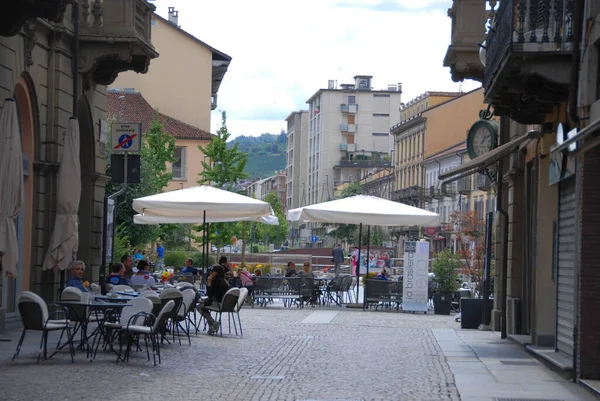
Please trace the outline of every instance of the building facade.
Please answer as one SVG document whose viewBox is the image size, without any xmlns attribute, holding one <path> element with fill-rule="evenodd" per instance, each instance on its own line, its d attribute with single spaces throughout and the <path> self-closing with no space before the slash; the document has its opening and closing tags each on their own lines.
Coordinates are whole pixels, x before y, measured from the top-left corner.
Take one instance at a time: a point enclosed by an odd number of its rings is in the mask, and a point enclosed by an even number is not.
<svg viewBox="0 0 600 401">
<path fill-rule="evenodd" d="M 400 110 L 401 120 L 398 124 L 392 126 L 390 131 L 394 139 L 394 161 L 396 180 L 395 188 L 392 196 L 393 200 L 419 207 L 423 207 L 424 197 L 424 176 L 422 167 L 425 151 L 426 120 L 422 114 L 427 110 L 461 96 L 460 92 L 426 92 L 402 105 Z M 452 124 L 451 120 L 447 122 L 448 124 Z"/>
<path fill-rule="evenodd" d="M 198 146 L 206 147 L 212 140 L 212 135 L 208 132 L 161 113 L 150 105 L 142 95 L 138 93 L 110 90 L 107 95 L 107 117 L 108 121 L 136 123 L 142 123 L 142 133 L 146 132 L 151 126 L 154 119 L 158 118 L 165 132 L 175 138 L 175 162 L 169 165 L 173 178 L 164 190 L 173 190 L 187 188 L 198 185 L 199 174 L 203 171 L 202 161 L 204 161 L 204 155 Z"/>
<path fill-rule="evenodd" d="M 389 127 L 397 123 L 399 119 L 399 110 L 401 99 L 401 85 L 390 85 L 387 90 L 373 90 L 371 86 L 372 76 L 356 76 L 353 84 L 343 84 L 338 89 L 334 81 L 330 81 L 328 89 L 321 89 L 308 99 L 309 109 L 309 121 L 308 162 L 307 171 L 308 179 L 306 187 L 306 204 L 319 203 L 333 198 L 335 186 L 345 182 L 359 180 L 379 167 L 391 167 L 391 152 L 393 143 L 389 134 Z M 305 196 L 301 192 L 300 199 Z"/>
<path fill-rule="evenodd" d="M 245 190 L 247 195 L 254 197 L 259 200 L 265 201 L 266 196 L 271 193 L 275 193 L 281 201 L 284 206 L 283 210 L 286 211 L 285 207 L 287 194 L 286 187 L 287 180 L 286 173 L 283 171 L 271 176 L 254 182 L 248 185 Z"/>
<path fill-rule="evenodd" d="M 287 125 L 286 180 L 286 200 L 284 204 L 288 210 L 303 206 L 306 199 L 302 196 L 307 185 L 308 179 L 308 138 L 309 134 L 308 129 L 308 122 L 309 112 L 304 110 L 292 112 L 286 119 Z"/>
<path fill-rule="evenodd" d="M 105 154 L 106 140 L 100 129 L 106 119 L 106 86 L 112 83 L 119 73 L 130 70 L 142 73 L 146 72 L 152 59 L 159 56 L 151 44 L 150 29 L 151 17 L 154 7 L 143 0 L 95 3 L 97 13 L 89 13 L 90 0 L 81 1 L 79 12 L 75 14 L 79 21 L 79 65 L 73 69 L 74 39 L 73 10 L 66 0 L 41 1 L 13 1 L 3 9 L 0 26 L 0 91 L 3 98 L 14 98 L 17 104 L 21 131 L 24 167 L 24 206 L 17 220 L 17 226 L 20 256 L 16 279 L 3 277 L 0 301 L 0 326 L 4 321 L 4 314 L 15 317 L 17 297 L 22 290 L 31 290 L 49 300 L 56 299 L 61 273 L 41 270 L 55 220 L 58 170 L 60 166 L 64 137 L 69 118 L 73 115 L 78 115 L 80 134 L 80 155 L 82 192 L 79 205 L 79 245 L 77 258 L 86 262 L 85 279 L 98 281 L 101 263 L 104 208 L 104 189 L 108 179 L 105 174 Z"/>
<path fill-rule="evenodd" d="M 498 147 L 440 176 L 446 183 L 485 168 L 496 176 L 497 207 L 496 260 L 495 283 L 507 283 L 494 286 L 495 297 L 491 325 L 505 337 L 512 338 L 589 387 L 594 387 L 592 380 L 600 380 L 600 301 L 600 283 L 596 257 L 599 248 L 597 232 L 598 166 L 600 162 L 595 140 L 600 124 L 600 94 L 598 83 L 600 30 L 596 22 L 600 17 L 600 4 L 592 0 L 554 0 L 543 2 L 528 0 L 520 2 L 505 1 L 479 5 L 479 13 L 453 13 L 453 24 L 474 30 L 482 26 L 477 16 L 484 12 L 490 16 L 490 31 L 484 33 L 486 45 L 479 55 L 484 65 L 483 84 L 486 102 L 501 119 Z M 456 64 L 462 66 L 461 74 L 468 77 L 477 76 L 465 60 Z M 463 52 L 472 60 L 481 50 L 474 44 Z M 475 3 L 467 0 L 454 0 L 453 9 L 460 10 L 463 3 Z"/>
<path fill-rule="evenodd" d="M 121 74 L 109 88 L 142 93 L 150 104 L 164 114 L 210 133 L 211 125 L 211 111 L 217 108 L 217 94 L 231 60 L 230 56 L 210 46 L 179 27 L 178 22 L 178 11 L 169 6 L 169 16 L 167 20 L 155 13 L 152 14 L 152 29 L 153 44 L 162 57 L 153 64 L 153 68 L 145 75 L 136 74 L 132 72 Z"/>
</svg>

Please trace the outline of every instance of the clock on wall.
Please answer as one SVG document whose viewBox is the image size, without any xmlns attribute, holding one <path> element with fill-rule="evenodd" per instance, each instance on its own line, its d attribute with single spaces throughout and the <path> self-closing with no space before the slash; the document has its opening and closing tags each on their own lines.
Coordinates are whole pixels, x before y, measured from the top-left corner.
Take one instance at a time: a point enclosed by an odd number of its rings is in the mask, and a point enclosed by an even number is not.
<svg viewBox="0 0 600 401">
<path fill-rule="evenodd" d="M 497 147 L 499 126 L 498 122 L 491 120 L 479 120 L 472 125 L 467 134 L 467 151 L 471 160 L 476 158 L 496 148 Z"/>
</svg>

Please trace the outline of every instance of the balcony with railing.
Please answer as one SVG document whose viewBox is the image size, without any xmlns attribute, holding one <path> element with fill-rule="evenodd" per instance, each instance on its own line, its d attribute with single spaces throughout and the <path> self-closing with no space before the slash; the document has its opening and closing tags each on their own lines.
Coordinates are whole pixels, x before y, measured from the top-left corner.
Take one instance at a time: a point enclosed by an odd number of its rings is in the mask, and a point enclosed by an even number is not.
<svg viewBox="0 0 600 401">
<path fill-rule="evenodd" d="M 486 0 L 454 0 L 452 6 L 448 11 L 448 16 L 452 19 L 451 42 L 444 59 L 444 66 L 450 67 L 452 79 L 456 82 L 466 79 L 471 79 L 482 82 L 484 74 L 484 67 L 479 58 L 479 45 L 485 38 L 486 4 Z"/>
<path fill-rule="evenodd" d="M 444 196 L 452 198 L 456 196 L 457 192 L 457 182 L 452 182 L 442 186 L 441 190 L 444 195 Z"/>
<path fill-rule="evenodd" d="M 144 0 L 123 0 L 119 1 L 81 0 L 79 8 L 80 32 L 80 41 L 82 60 L 80 67 L 80 72 L 90 72 L 93 79 L 97 84 L 108 85 L 112 83 L 120 72 L 133 71 L 140 73 L 147 72 L 151 59 L 159 57 L 151 42 L 151 20 L 155 6 Z"/>
<path fill-rule="evenodd" d="M 556 104 L 567 100 L 573 43 L 574 0 L 503 0 L 500 4 L 486 39 L 485 50 L 485 71 L 483 83 L 487 103 L 494 105 L 496 115 L 505 115 L 523 124 L 532 124 L 539 123 L 545 114 L 551 112 Z"/>
<path fill-rule="evenodd" d="M 340 143 L 340 149 L 341 151 L 350 152 L 356 152 L 358 149 L 358 144 L 354 143 L 350 144 L 346 143 Z"/>
<path fill-rule="evenodd" d="M 340 124 L 340 129 L 342 132 L 355 133 L 357 129 L 357 125 L 355 124 Z"/>
<path fill-rule="evenodd" d="M 479 190 L 486 191 L 490 189 L 491 185 L 491 181 L 487 174 L 478 174 L 476 178 L 476 186 Z"/>
<path fill-rule="evenodd" d="M 473 177 L 469 176 L 468 177 L 464 177 L 458 180 L 457 183 L 457 192 L 464 195 L 469 193 L 473 190 L 472 185 L 472 178 Z"/>
<path fill-rule="evenodd" d="M 37 18 L 42 18 L 52 22 L 59 23 L 63 20 L 67 5 L 72 1 L 68 0 L 11 0 L 3 2 L 2 12 L 0 12 L 0 36 L 13 36 L 19 33 L 19 32 L 27 20 L 33 20 Z"/>
<path fill-rule="evenodd" d="M 358 109 L 358 105 L 356 104 L 341 104 L 341 112 L 346 113 L 352 114 L 356 113 Z"/>
</svg>

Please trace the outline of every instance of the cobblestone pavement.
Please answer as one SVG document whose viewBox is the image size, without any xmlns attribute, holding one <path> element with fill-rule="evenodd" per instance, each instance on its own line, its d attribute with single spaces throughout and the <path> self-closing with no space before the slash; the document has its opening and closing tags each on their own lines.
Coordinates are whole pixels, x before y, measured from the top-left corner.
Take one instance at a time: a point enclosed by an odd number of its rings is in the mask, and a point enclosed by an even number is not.
<svg viewBox="0 0 600 401">
<path fill-rule="evenodd" d="M 202 333 L 192 338 L 192 345 L 167 345 L 162 348 L 163 363 L 156 367 L 146 360 L 145 352 L 132 355 L 129 363 L 116 365 L 114 354 L 105 353 L 92 362 L 87 362 L 84 353 L 78 353 L 75 364 L 71 364 L 66 351 L 37 365 L 31 347 L 14 362 L 0 362 L 0 400 L 5 401 L 40 399 L 48 401 L 94 399 L 106 401 L 151 400 L 429 400 L 460 400 L 450 368 L 431 330 L 457 327 L 451 317 L 443 316 L 343 310 L 323 311 L 312 309 L 242 309 L 243 336 L 227 335 L 227 324 L 224 316 L 224 337 L 213 337 Z M 16 339 L 2 347 L 16 348 Z M 31 334 L 32 338 L 39 339 L 39 334 Z"/>
</svg>

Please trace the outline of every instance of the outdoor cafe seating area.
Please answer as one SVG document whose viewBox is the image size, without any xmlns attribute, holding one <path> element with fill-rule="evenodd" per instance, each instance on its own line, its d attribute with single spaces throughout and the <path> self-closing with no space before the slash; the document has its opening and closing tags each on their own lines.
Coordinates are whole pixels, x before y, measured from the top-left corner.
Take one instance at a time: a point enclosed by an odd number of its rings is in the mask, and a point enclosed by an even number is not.
<svg viewBox="0 0 600 401">
<path fill-rule="evenodd" d="M 23 328 L 13 359 L 17 358 L 26 335 L 30 332 L 41 332 L 40 350 L 37 359 L 47 359 L 62 351 L 69 352 L 71 361 L 82 359 L 94 361 L 99 353 L 112 354 L 116 363 L 128 361 L 132 355 L 141 356 L 160 364 L 165 345 L 191 345 L 191 338 L 206 330 L 206 322 L 197 311 L 196 306 L 203 298 L 204 291 L 191 283 L 184 281 L 171 285 L 167 284 L 155 290 L 147 289 L 136 290 L 126 285 L 113 286 L 106 295 L 101 295 L 98 287 L 91 288 L 91 292 L 85 292 L 73 287 L 66 287 L 62 292 L 59 300 L 48 304 L 38 295 L 27 290 L 20 294 L 18 302 Z M 221 302 L 206 307 L 219 323 L 221 337 L 223 333 L 222 316 L 227 315 L 229 335 L 232 327 L 236 336 L 243 334 L 241 318 L 239 312 L 246 300 L 248 289 L 232 287 L 228 291 Z M 49 352 L 49 335 L 56 331 L 60 336 L 51 354 Z"/>
</svg>

